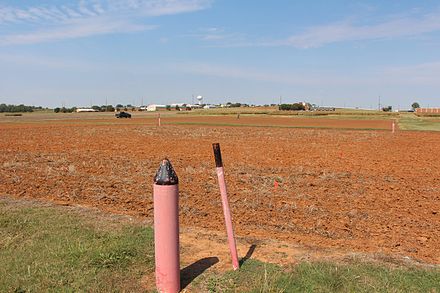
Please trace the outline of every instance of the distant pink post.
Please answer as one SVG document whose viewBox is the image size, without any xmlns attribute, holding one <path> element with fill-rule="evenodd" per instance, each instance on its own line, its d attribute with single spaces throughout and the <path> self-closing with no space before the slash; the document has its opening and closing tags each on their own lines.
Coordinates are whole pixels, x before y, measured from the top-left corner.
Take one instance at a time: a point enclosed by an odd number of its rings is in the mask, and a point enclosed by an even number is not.
<svg viewBox="0 0 440 293">
<path fill-rule="evenodd" d="M 156 285 L 158 292 L 175 293 L 180 291 L 180 273 L 179 240 L 179 208 L 178 199 L 179 195 L 178 184 L 178 178 L 171 164 L 168 159 L 164 159 L 161 164 L 159 169 L 154 179 L 153 193 L 154 207 L 154 229 Z"/>
<path fill-rule="evenodd" d="M 214 153 L 216 165 L 216 170 L 218 178 L 224 215 L 227 234 L 230 253 L 231 253 L 231 257 L 234 271 L 239 268 L 238 256 L 237 254 L 236 243 L 233 230 L 232 219 L 227 195 L 227 191 L 221 154 L 220 147 L 219 143 L 214 143 L 213 146 Z"/>
<path fill-rule="evenodd" d="M 392 133 L 395 133 L 395 120 L 393 120 L 392 123 Z"/>
<path fill-rule="evenodd" d="M 161 120 L 160 113 L 158 113 L 158 126 L 161 126 Z"/>
</svg>

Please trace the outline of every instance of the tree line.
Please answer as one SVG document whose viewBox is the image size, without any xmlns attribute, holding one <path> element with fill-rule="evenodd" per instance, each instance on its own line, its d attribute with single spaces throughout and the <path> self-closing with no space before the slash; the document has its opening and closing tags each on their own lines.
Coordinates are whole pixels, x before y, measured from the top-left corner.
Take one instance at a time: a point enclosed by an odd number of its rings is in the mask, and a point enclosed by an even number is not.
<svg viewBox="0 0 440 293">
<path fill-rule="evenodd" d="M 40 106 L 37 107 L 33 106 L 27 106 L 23 104 L 17 105 L 13 105 L 9 104 L 9 105 L 3 103 L 1 104 L 0 105 L 0 113 L 5 113 L 24 112 L 32 112 L 35 110 L 41 110 L 44 109 Z"/>
</svg>

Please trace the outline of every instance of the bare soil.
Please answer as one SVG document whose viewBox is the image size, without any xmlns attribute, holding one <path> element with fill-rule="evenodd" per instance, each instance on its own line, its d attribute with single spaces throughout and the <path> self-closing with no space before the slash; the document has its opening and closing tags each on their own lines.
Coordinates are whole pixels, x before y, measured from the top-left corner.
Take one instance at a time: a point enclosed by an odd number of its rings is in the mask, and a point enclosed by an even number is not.
<svg viewBox="0 0 440 293">
<path fill-rule="evenodd" d="M 163 156 L 170 158 L 180 178 L 180 220 L 184 229 L 224 232 L 224 225 L 212 151 L 212 142 L 220 142 L 223 156 L 231 206 L 237 235 L 245 239 L 283 242 L 299 248 L 286 256 L 305 250 L 336 251 L 343 253 L 375 253 L 407 258 L 440 265 L 440 167 L 440 133 L 426 132 L 404 132 L 344 130 L 184 125 L 165 125 L 157 127 L 153 118 L 120 120 L 110 119 L 67 121 L 53 120 L 0 123 L 0 193 L 18 198 L 34 198 L 67 205 L 83 205 L 118 214 L 122 214 L 151 220 L 153 211 L 152 194 L 152 179 Z M 390 121 L 337 119 L 338 128 L 351 128 L 354 123 L 373 123 L 358 128 L 386 128 Z M 285 125 L 298 121 L 308 127 L 313 125 L 298 118 L 268 117 L 248 124 Z M 166 123 L 178 118 L 188 122 L 197 121 L 222 124 L 226 118 L 243 121 L 243 117 L 185 117 L 162 119 Z M 248 242 L 239 247 L 241 253 L 247 250 Z M 279 182 L 279 187 L 275 190 L 273 181 Z M 329 119 L 315 119 L 321 123 Z"/>
</svg>

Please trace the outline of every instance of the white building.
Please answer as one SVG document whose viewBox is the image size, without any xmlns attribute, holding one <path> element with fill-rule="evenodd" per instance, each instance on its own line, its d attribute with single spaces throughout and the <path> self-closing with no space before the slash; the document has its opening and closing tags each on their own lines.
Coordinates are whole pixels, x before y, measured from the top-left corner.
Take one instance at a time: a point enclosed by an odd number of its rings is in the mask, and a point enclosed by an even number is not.
<svg viewBox="0 0 440 293">
<path fill-rule="evenodd" d="M 77 114 L 78 113 L 83 112 L 98 112 L 97 110 L 89 108 L 79 108 L 81 109 L 76 109 Z"/>
<path fill-rule="evenodd" d="M 152 111 L 156 111 L 166 109 L 166 105 L 152 104 L 147 106 L 146 110 L 152 112 Z"/>
</svg>

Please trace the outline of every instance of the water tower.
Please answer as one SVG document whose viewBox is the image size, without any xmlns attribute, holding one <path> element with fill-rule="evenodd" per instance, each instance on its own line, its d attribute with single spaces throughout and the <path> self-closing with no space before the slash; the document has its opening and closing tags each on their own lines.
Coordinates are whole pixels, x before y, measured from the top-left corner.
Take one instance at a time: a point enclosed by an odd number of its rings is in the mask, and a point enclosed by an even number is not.
<svg viewBox="0 0 440 293">
<path fill-rule="evenodd" d="M 203 96 L 200 95 L 195 98 L 198 100 L 198 104 L 201 105 L 203 104 Z"/>
</svg>

